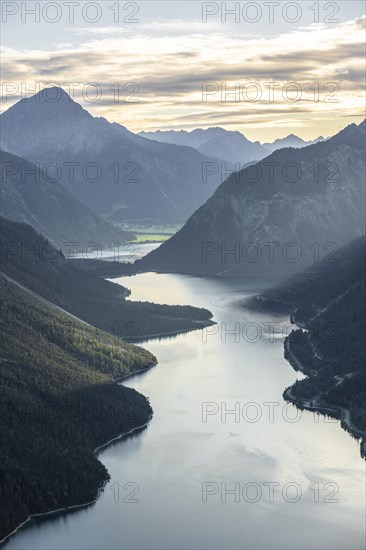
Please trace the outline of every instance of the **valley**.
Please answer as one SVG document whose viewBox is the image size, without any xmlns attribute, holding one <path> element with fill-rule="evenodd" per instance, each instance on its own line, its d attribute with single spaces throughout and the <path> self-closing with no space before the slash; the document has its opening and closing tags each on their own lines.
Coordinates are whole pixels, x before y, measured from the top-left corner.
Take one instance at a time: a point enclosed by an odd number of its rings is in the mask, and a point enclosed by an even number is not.
<svg viewBox="0 0 366 550">
<path fill-rule="evenodd" d="M 179 548 L 184 547 L 209 548 L 293 548 L 293 540 L 306 519 L 312 522 L 312 529 L 305 532 L 303 544 L 325 549 L 346 547 L 362 548 L 364 511 L 363 461 L 359 459 L 358 443 L 339 427 L 339 421 L 307 411 L 300 411 L 283 400 L 283 391 L 300 377 L 283 357 L 283 329 L 289 325 L 289 316 L 249 311 L 237 306 L 270 287 L 271 280 L 247 284 L 240 279 L 223 280 L 170 274 L 162 275 L 148 273 L 118 280 L 118 284 L 131 288 L 131 300 L 191 304 L 212 310 L 217 326 L 168 338 L 148 340 L 140 343 L 158 358 L 159 364 L 153 369 L 121 382 L 123 386 L 131 388 L 148 397 L 155 414 L 147 428 L 136 436 L 128 437 L 104 449 L 100 456 L 111 477 L 96 503 L 91 507 L 54 518 L 32 521 L 5 545 L 6 550 L 35 548 L 53 550 L 61 547 L 98 548 Z M 219 486 L 225 482 L 228 492 L 238 483 L 252 488 L 238 500 L 228 494 L 225 503 L 219 490 L 204 501 L 202 495 L 204 482 Z M 285 500 L 283 490 L 287 484 L 296 484 L 301 495 L 295 504 Z M 242 329 L 255 324 L 261 331 L 260 339 Z M 203 403 L 211 404 L 207 418 L 203 416 Z M 268 483 L 274 483 L 273 500 L 269 496 Z M 240 327 L 239 338 L 232 332 L 237 322 Z M 262 491 L 253 504 L 255 486 Z M 264 521 L 268 528 L 257 531 Z M 317 486 L 320 500 L 315 502 Z M 238 418 L 234 413 L 238 402 Z M 287 494 L 293 499 L 293 489 Z"/>
<path fill-rule="evenodd" d="M 0 547 L 8 550 L 360 550 L 365 548 L 366 368 L 365 268 L 366 264 L 364 41 L 366 17 L 360 2 L 316 2 L 307 8 L 295 2 L 222 2 L 109 2 L 56 3 L 2 2 L 2 76 L 0 125 Z"/>
</svg>

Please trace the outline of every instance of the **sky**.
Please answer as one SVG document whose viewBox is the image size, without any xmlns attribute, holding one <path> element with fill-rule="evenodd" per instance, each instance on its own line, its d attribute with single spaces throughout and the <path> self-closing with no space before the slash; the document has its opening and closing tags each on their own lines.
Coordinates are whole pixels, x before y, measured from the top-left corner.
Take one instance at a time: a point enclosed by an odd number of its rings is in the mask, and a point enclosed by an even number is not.
<svg viewBox="0 0 366 550">
<path fill-rule="evenodd" d="M 351 122 L 360 123 L 365 116 L 365 20 L 363 0 L 313 1 L 204 2 L 196 0 L 180 2 L 150 0 L 129 2 L 115 0 L 89 1 L 6 1 L 1 2 L 2 60 L 1 111 L 5 110 L 22 97 L 28 97 L 44 87 L 59 85 L 92 114 L 124 125 L 134 132 L 219 126 L 240 131 L 250 139 L 265 142 L 294 133 L 306 139 L 332 135 Z"/>
</svg>

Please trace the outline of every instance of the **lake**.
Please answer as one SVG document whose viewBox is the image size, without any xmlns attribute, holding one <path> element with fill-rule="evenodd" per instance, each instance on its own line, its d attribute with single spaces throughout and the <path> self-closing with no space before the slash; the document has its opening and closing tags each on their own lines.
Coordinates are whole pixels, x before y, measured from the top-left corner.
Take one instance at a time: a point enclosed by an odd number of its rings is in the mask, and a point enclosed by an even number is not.
<svg viewBox="0 0 366 550">
<path fill-rule="evenodd" d="M 106 249 L 102 249 L 97 243 L 91 243 L 85 246 L 82 252 L 72 254 L 68 259 L 84 259 L 93 260 L 114 261 L 122 263 L 132 263 L 140 259 L 151 251 L 158 247 L 162 242 L 153 242 L 147 243 L 126 243 L 119 246 L 112 246 Z"/>
<path fill-rule="evenodd" d="M 37 549 L 343 549 L 364 548 L 365 511 L 364 462 L 360 457 L 358 443 L 340 428 L 339 422 L 286 404 L 282 397 L 283 390 L 302 375 L 295 372 L 283 357 L 283 337 L 290 329 L 288 319 L 250 312 L 239 306 L 239 302 L 256 291 L 258 285 L 240 280 L 222 280 L 171 274 L 148 273 L 113 280 L 132 289 L 131 299 L 173 304 L 189 304 L 208 308 L 213 312 L 217 325 L 206 329 L 158 340 L 149 340 L 141 344 L 157 356 L 159 364 L 149 371 L 125 380 L 124 384 L 148 396 L 155 413 L 147 428 L 108 447 L 99 456 L 111 475 L 111 479 L 95 505 L 51 519 L 32 521 L 5 544 L 6 550 Z"/>
</svg>

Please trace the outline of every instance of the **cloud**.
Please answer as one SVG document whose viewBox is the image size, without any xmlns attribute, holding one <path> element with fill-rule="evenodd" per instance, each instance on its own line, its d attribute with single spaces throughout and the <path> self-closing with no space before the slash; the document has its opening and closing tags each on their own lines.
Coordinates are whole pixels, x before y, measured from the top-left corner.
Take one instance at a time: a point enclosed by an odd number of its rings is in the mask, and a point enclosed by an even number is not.
<svg viewBox="0 0 366 550">
<path fill-rule="evenodd" d="M 51 82 L 65 87 L 65 83 L 75 82 L 75 98 L 93 113 L 120 122 L 135 131 L 154 129 L 164 126 L 177 127 L 181 124 L 207 126 L 207 121 L 217 120 L 220 124 L 233 126 L 240 130 L 244 123 L 252 124 L 270 120 L 272 126 L 285 123 L 306 126 L 315 135 L 322 132 L 320 126 L 352 113 L 357 117 L 364 109 L 364 38 L 365 16 L 332 27 L 321 24 L 315 24 L 275 36 L 259 37 L 243 37 L 225 32 L 220 24 L 207 27 L 201 23 L 185 21 L 161 21 L 145 23 L 134 29 L 108 27 L 71 29 L 73 33 L 85 35 L 85 40 L 74 45 L 67 43 L 54 49 L 20 50 L 2 47 L 3 81 L 16 83 L 31 91 L 37 83 Z M 94 82 L 99 83 L 103 95 L 97 103 L 87 103 L 82 94 L 83 86 Z M 216 83 L 217 91 L 207 97 L 206 104 L 202 100 L 202 84 L 209 81 Z M 250 88 L 245 88 L 251 82 L 255 82 L 262 93 L 258 102 L 248 99 Z M 301 90 L 301 100 L 293 102 L 294 92 L 286 91 L 286 85 L 294 81 Z M 332 90 L 326 87 L 328 82 L 337 82 L 339 89 L 332 98 L 338 102 L 325 101 Z M 273 101 L 269 97 L 269 82 L 276 83 Z M 19 94 L 14 90 L 14 97 L 8 97 L 5 107 L 9 107 Z M 120 101 L 116 102 L 115 82 L 120 84 Z M 131 83 L 135 83 L 135 94 L 130 98 Z M 228 93 L 236 87 L 240 87 L 237 96 Z M 317 85 L 319 89 L 318 102 L 314 101 Z M 252 138 L 260 138 L 253 129 Z"/>
</svg>

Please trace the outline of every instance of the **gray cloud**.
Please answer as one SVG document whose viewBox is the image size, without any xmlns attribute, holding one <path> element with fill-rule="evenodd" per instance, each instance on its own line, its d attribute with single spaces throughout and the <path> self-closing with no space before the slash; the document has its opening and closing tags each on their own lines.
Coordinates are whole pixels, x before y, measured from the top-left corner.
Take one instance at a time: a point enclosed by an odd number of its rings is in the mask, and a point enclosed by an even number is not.
<svg viewBox="0 0 366 550">
<path fill-rule="evenodd" d="M 178 125 L 206 125 L 205 121 L 226 126 L 239 127 L 243 118 L 246 124 L 263 124 L 265 117 L 280 126 L 281 120 L 321 127 L 325 119 L 331 121 L 340 116 L 353 116 L 360 111 L 365 77 L 363 61 L 364 49 L 361 34 L 365 19 L 359 19 L 331 28 L 310 27 L 292 32 L 259 40 L 254 37 L 244 40 L 239 36 L 225 35 L 222 24 L 220 31 L 205 35 L 182 25 L 182 34 L 163 37 L 148 33 L 111 38 L 101 33 L 98 39 L 81 42 L 73 52 L 70 44 L 53 52 L 47 49 L 26 52 L 6 49 L 3 55 L 3 82 L 26 82 L 29 90 L 38 82 L 51 82 L 62 86 L 68 82 L 80 83 L 97 82 L 103 90 L 102 99 L 96 103 L 84 102 L 78 86 L 74 98 L 95 114 L 101 114 L 136 129 L 160 120 L 162 128 L 168 118 Z M 258 82 L 264 94 L 259 102 L 220 102 L 220 91 L 204 105 L 200 99 L 204 82 L 226 83 L 228 93 L 232 90 L 234 82 L 238 82 L 243 86 L 250 82 Z M 327 93 L 323 86 L 331 80 L 340 84 L 339 105 L 311 104 L 310 88 L 314 81 L 319 82 L 323 96 Z M 116 102 L 111 86 L 115 83 L 136 82 L 139 88 L 137 96 L 139 103 Z M 286 103 L 281 94 L 281 87 L 288 82 L 297 82 L 305 94 L 299 103 Z M 266 82 L 281 82 L 276 101 L 270 105 Z M 154 106 L 154 114 L 150 116 L 150 106 Z M 298 52 L 303 40 L 305 46 Z"/>
</svg>

